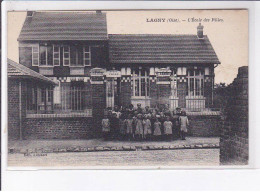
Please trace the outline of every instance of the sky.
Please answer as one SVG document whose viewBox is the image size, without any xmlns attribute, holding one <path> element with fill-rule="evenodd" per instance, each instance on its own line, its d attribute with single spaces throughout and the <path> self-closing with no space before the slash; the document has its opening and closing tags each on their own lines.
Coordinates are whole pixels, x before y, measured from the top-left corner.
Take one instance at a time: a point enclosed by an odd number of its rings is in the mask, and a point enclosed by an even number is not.
<svg viewBox="0 0 260 194">
<path fill-rule="evenodd" d="M 215 83 L 224 82 L 228 84 L 231 83 L 236 76 L 238 71 L 238 67 L 243 66 L 248 66 L 248 14 L 247 10 L 166 10 L 160 11 L 106 11 L 107 17 L 107 28 L 109 34 L 192 34 L 196 34 L 199 21 L 204 27 L 204 34 L 208 36 L 211 43 L 221 63 L 215 69 Z M 17 40 L 26 16 L 26 12 L 9 12 L 8 15 L 8 58 L 9 58 L 17 62 L 19 61 L 18 44 Z M 165 22 L 161 21 L 165 18 Z"/>
</svg>

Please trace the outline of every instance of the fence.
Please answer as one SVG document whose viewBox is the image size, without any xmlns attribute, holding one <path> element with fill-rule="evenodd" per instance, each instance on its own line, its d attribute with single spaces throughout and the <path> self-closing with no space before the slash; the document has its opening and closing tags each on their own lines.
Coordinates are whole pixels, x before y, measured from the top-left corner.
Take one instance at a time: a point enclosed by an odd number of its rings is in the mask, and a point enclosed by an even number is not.
<svg viewBox="0 0 260 194">
<path fill-rule="evenodd" d="M 206 91 L 203 87 L 203 89 L 194 90 L 190 91 L 185 89 L 176 89 L 173 91 L 171 91 L 170 95 L 171 96 L 162 94 L 157 90 L 157 94 L 156 94 L 154 102 L 155 106 L 158 106 L 168 104 L 171 110 L 172 109 L 173 110 L 179 107 L 188 112 L 196 112 L 218 110 L 214 108 L 213 101 L 213 97 L 212 90 L 210 90 Z"/>
</svg>

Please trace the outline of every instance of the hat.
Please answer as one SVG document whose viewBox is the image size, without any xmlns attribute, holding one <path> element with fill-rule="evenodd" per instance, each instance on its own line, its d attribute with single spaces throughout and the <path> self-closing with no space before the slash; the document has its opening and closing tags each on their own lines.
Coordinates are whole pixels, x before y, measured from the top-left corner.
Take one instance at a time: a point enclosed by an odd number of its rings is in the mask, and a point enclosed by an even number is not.
<svg viewBox="0 0 260 194">
<path fill-rule="evenodd" d="M 180 110 L 182 108 L 178 107 L 177 106 L 176 110 Z"/>
</svg>

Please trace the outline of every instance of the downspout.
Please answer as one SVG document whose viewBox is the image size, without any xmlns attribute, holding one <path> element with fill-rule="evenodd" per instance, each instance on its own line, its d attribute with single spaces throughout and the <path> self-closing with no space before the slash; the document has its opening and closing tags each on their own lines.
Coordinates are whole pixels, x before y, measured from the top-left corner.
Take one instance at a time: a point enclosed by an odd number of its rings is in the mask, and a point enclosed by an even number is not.
<svg viewBox="0 0 260 194">
<path fill-rule="evenodd" d="M 24 139 L 22 137 L 22 83 L 23 82 L 19 81 L 19 132 L 20 140 Z"/>
</svg>

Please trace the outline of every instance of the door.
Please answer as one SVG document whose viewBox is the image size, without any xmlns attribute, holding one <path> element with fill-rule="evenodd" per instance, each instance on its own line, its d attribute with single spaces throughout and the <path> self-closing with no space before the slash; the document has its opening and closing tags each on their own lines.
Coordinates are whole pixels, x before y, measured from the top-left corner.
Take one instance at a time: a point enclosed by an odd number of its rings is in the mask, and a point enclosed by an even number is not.
<svg viewBox="0 0 260 194">
<path fill-rule="evenodd" d="M 106 87 L 106 105 L 107 109 L 108 107 L 113 109 L 115 105 L 119 105 L 119 91 L 118 93 L 119 87 L 119 83 L 118 78 L 107 78 Z"/>
</svg>

